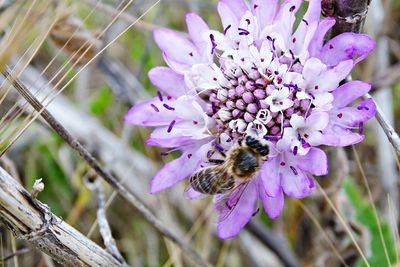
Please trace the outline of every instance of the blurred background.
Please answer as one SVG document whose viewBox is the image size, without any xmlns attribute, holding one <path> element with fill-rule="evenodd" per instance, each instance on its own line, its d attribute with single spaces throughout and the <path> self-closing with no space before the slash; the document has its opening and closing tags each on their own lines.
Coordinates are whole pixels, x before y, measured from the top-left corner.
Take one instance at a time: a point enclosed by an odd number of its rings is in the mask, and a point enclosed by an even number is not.
<svg viewBox="0 0 400 267">
<path fill-rule="evenodd" d="M 287 199 L 281 217 L 273 221 L 260 211 L 235 239 L 220 241 L 215 234 L 217 220 L 211 198 L 190 201 L 184 196 L 185 182 L 167 191 L 154 195 L 149 194 L 149 180 L 159 167 L 179 155 L 179 152 L 160 157 L 162 150 L 144 145 L 151 130 L 124 124 L 123 116 L 131 106 L 157 93 L 149 81 L 146 74 L 152 67 L 165 64 L 152 36 L 152 30 L 158 27 L 167 27 L 186 32 L 185 15 L 189 10 L 200 14 L 212 28 L 222 30 L 216 8 L 217 0 L 162 0 L 154 6 L 155 0 L 118 1 L 96 0 L 66 1 L 37 0 L 33 1 L 0 1 L 0 66 L 8 65 L 66 129 L 75 137 L 112 173 L 131 191 L 137 193 L 140 197 L 166 226 L 183 237 L 205 258 L 215 266 L 399 266 L 399 158 L 375 119 L 365 125 L 365 141 L 355 146 L 342 149 L 328 148 L 330 176 L 316 178 L 323 188 L 304 200 Z M 46 189 L 38 195 L 38 199 L 50 207 L 51 211 L 98 244 L 104 245 L 96 223 L 96 206 L 95 195 L 88 182 L 92 174 L 89 167 L 40 117 L 36 118 L 32 108 L 16 92 L 13 88 L 2 83 L 0 90 L 0 165 L 30 192 L 35 179 L 42 178 Z M 372 0 L 363 31 L 377 40 L 377 48 L 369 57 L 356 67 L 352 78 L 371 82 L 373 86 L 372 94 L 391 125 L 400 132 L 400 0 Z M 192 266 L 173 243 L 161 235 L 130 205 L 107 184 L 102 183 L 107 203 L 107 218 L 121 254 L 130 266 Z M 25 242 L 14 239 L 5 226 L 0 223 L 0 266 L 60 266 L 47 256 Z M 355 244 L 364 252 L 367 262 L 362 259 Z M 89 52 L 80 57 L 84 48 Z"/>
</svg>

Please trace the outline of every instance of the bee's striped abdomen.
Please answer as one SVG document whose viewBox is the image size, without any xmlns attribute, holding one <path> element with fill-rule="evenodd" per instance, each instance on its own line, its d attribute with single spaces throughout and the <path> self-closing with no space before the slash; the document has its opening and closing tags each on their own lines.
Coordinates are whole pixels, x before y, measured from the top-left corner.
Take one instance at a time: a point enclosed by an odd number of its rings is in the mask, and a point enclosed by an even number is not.
<svg viewBox="0 0 400 267">
<path fill-rule="evenodd" d="M 233 177 L 232 177 L 225 171 L 223 167 L 219 166 L 210 166 L 212 167 L 207 167 L 200 170 L 192 175 L 189 179 L 191 187 L 195 190 L 201 193 L 214 195 L 215 194 L 225 193 L 234 187 L 235 182 Z"/>
</svg>

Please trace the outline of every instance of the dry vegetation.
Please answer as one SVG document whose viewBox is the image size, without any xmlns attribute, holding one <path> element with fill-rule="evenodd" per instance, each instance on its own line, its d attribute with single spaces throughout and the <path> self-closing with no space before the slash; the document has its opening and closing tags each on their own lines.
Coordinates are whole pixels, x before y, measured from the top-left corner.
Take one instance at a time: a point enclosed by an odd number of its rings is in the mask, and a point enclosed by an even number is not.
<svg viewBox="0 0 400 267">
<path fill-rule="evenodd" d="M 161 55 L 152 38 L 151 30 L 157 27 L 168 27 L 185 31 L 184 14 L 189 11 L 200 13 L 213 28 L 220 28 L 215 0 L 66 1 L 39 0 L 25 1 L 0 1 L 0 67 L 4 75 L 0 79 L 0 266 L 61 266 L 62 257 L 66 263 L 96 266 L 101 264 L 79 256 L 91 250 L 108 266 L 210 266 L 372 266 L 396 266 L 399 262 L 399 156 L 375 119 L 366 125 L 366 141 L 353 147 L 329 150 L 330 177 L 319 177 L 316 193 L 304 200 L 287 200 L 284 212 L 279 219 L 272 221 L 261 211 L 237 238 L 223 242 L 215 236 L 216 219 L 210 198 L 190 202 L 184 195 L 185 184 L 155 195 L 149 195 L 149 179 L 159 167 L 177 155 L 160 156 L 161 150 L 144 145 L 150 130 L 124 124 L 122 118 L 129 107 L 155 93 L 147 77 L 147 72 L 152 66 L 164 64 Z M 378 44 L 374 53 L 353 71 L 353 78 L 369 81 L 374 85 L 372 93 L 390 125 L 400 131 L 400 0 L 372 0 L 363 31 L 374 37 Z M 32 189 L 35 181 L 41 177 L 45 189 Z M 60 242 L 54 252 L 47 248 L 55 239 Z M 66 255 L 51 259 L 43 251 L 54 255 L 64 251 Z M 55 231 L 64 231 L 61 239 L 51 238 Z M 28 92 L 29 103 L 18 93 Z M 83 242 L 66 246 L 73 238 Z M 37 198 L 29 196 L 32 191 L 37 190 Z"/>
</svg>

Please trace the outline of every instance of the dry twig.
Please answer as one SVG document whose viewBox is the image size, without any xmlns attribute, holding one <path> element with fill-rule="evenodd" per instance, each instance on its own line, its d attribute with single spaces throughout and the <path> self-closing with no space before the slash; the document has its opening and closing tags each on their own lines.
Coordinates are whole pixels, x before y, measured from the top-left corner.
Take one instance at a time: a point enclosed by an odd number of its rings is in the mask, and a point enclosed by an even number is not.
<svg viewBox="0 0 400 267">
<path fill-rule="evenodd" d="M 193 248 L 174 233 L 148 209 L 138 196 L 133 193 L 128 191 L 118 180 L 107 171 L 102 168 L 100 164 L 87 149 L 66 130 L 48 111 L 35 97 L 26 87 L 25 85 L 11 74 L 8 68 L 2 73 L 15 88 L 30 104 L 41 116 L 59 135 L 69 146 L 79 153 L 79 154 L 92 168 L 96 173 L 106 181 L 115 189 L 142 214 L 145 219 L 152 225 L 163 235 L 168 238 L 184 251 L 186 256 L 191 259 L 200 266 L 211 266 L 208 262 L 203 259 Z"/>
<path fill-rule="evenodd" d="M 22 239 L 54 258 L 58 263 L 74 266 L 122 266 L 113 256 L 101 248 L 72 227 L 50 212 L 48 207 L 35 199 L 19 184 L 4 169 L 0 168 L 0 219 L 12 232 L 17 238 Z"/>
</svg>

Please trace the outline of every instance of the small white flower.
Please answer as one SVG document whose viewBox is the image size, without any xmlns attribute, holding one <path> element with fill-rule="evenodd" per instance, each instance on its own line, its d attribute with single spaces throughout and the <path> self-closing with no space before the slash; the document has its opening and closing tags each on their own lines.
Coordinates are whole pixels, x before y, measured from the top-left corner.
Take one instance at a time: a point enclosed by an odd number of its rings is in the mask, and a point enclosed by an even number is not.
<svg viewBox="0 0 400 267">
<path fill-rule="evenodd" d="M 263 138 L 268 132 L 267 128 L 266 128 L 262 122 L 256 119 L 252 122 L 249 123 L 246 130 L 246 134 L 249 135 L 254 136 L 259 138 Z"/>
<path fill-rule="evenodd" d="M 256 119 L 265 125 L 271 121 L 272 117 L 271 112 L 267 109 L 262 109 L 260 110 L 259 110 L 256 116 Z"/>
<path fill-rule="evenodd" d="M 247 123 L 242 119 L 235 119 L 237 120 L 232 120 L 229 122 L 229 126 L 234 132 L 245 133 L 247 127 Z"/>
<path fill-rule="evenodd" d="M 266 102 L 270 107 L 270 111 L 273 112 L 277 112 L 285 110 L 289 108 L 293 105 L 293 101 L 292 100 L 288 98 L 290 93 L 289 94 L 289 89 L 285 87 L 279 90 L 274 90 L 271 95 L 266 98 Z"/>
<path fill-rule="evenodd" d="M 290 123 L 292 127 L 300 136 L 304 141 L 313 146 L 320 145 L 320 140 L 322 135 L 321 131 L 325 129 L 329 121 L 329 115 L 325 112 L 313 111 L 309 117 L 305 118 L 296 114 L 293 114 L 290 120 Z"/>
<path fill-rule="evenodd" d="M 227 121 L 231 119 L 232 119 L 232 115 L 229 109 L 227 108 L 221 108 L 218 112 L 218 114 L 219 118 L 223 121 Z"/>
</svg>

